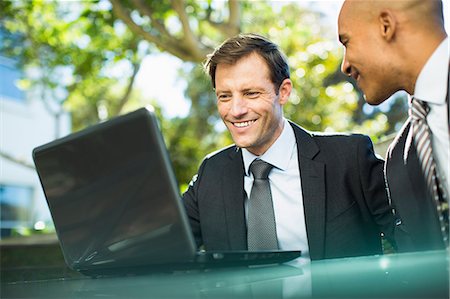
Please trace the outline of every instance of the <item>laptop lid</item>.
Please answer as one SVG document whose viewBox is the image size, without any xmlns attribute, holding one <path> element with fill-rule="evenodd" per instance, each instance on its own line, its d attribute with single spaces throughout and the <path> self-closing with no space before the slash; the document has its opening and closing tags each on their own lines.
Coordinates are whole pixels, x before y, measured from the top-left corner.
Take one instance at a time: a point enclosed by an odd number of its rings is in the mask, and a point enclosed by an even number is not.
<svg viewBox="0 0 450 299">
<path fill-rule="evenodd" d="M 76 270 L 103 267 L 116 267 L 149 264 L 159 264 L 193 260 L 196 251 L 195 244 L 181 203 L 178 187 L 155 115 L 149 110 L 143 108 L 136 111 L 93 126 L 34 149 L 33 158 L 44 191 L 66 262 L 72 268 Z"/>
<path fill-rule="evenodd" d="M 36 148 L 33 152 L 33 157 L 67 265 L 72 269 L 94 276 L 106 273 L 121 272 L 110 269 L 129 269 L 134 268 L 133 272 L 145 272 L 149 269 L 182 269 L 198 267 L 215 267 L 280 263 L 299 257 L 301 251 L 247 252 L 197 252 L 195 243 L 181 199 L 178 186 L 164 141 L 156 117 L 152 111 L 142 108 L 128 114 L 120 116 Z"/>
</svg>

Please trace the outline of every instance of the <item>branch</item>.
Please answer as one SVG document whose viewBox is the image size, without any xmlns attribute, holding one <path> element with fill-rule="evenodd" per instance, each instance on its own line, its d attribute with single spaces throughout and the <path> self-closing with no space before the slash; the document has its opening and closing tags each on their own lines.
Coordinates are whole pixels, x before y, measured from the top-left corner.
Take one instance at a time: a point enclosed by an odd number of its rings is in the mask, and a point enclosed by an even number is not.
<svg viewBox="0 0 450 299">
<path fill-rule="evenodd" d="M 240 13 L 241 9 L 238 0 L 229 0 L 228 3 L 229 14 L 229 18 L 227 22 L 217 22 L 213 21 L 210 17 L 211 13 L 209 11 L 207 16 L 208 16 L 207 20 L 210 25 L 218 30 L 224 34 L 225 36 L 230 37 L 234 36 L 240 33 L 241 29 L 240 28 Z"/>
<path fill-rule="evenodd" d="M 153 13 L 149 7 L 149 6 L 145 4 L 142 0 L 131 0 L 134 5 L 135 6 L 136 6 L 139 11 L 150 19 L 151 23 L 151 24 L 159 33 L 167 38 L 172 38 L 169 32 L 166 28 L 163 23 L 160 22 L 153 17 Z"/>
<path fill-rule="evenodd" d="M 129 82 L 126 90 L 124 94 L 121 99 L 120 99 L 114 115 L 118 115 L 122 110 L 124 106 L 127 102 L 128 101 L 132 91 L 136 76 L 139 71 L 141 64 L 140 62 L 136 62 L 138 63 L 133 63 L 133 73 L 129 80 Z"/>
<path fill-rule="evenodd" d="M 204 60 L 206 56 L 212 49 L 198 42 L 192 37 L 188 38 L 186 34 L 182 40 L 175 38 L 169 33 L 164 35 L 160 32 L 161 35 L 152 34 L 144 29 L 133 21 L 126 8 L 122 5 L 120 0 L 111 0 L 111 1 L 115 15 L 127 25 L 132 32 L 150 42 L 154 44 L 159 48 L 179 58 L 184 61 L 200 62 Z M 147 7 L 144 14 L 151 13 L 151 12 Z M 141 5 L 137 1 L 135 5 Z M 186 21 L 179 19 L 182 23 Z M 179 1 L 176 5 L 180 5 Z M 189 38 L 191 41 L 187 42 Z M 180 11 L 179 7 L 176 8 Z"/>
<path fill-rule="evenodd" d="M 206 57 L 207 51 L 204 51 L 199 54 L 198 51 L 194 52 L 181 41 L 172 37 L 161 39 L 161 36 L 157 36 L 146 31 L 140 26 L 133 21 L 126 10 L 121 4 L 120 0 L 110 0 L 113 6 L 113 10 L 117 17 L 123 21 L 130 29 L 131 31 L 140 36 L 146 40 L 154 44 L 159 48 L 164 50 L 179 58 L 184 61 L 190 61 L 197 62 L 202 61 Z"/>
<path fill-rule="evenodd" d="M 2 151 L 0 151 L 0 157 L 1 157 L 11 162 L 15 163 L 33 170 L 35 170 L 35 166 L 29 163 L 25 160 L 23 159 L 17 158 L 9 154 Z"/>
<path fill-rule="evenodd" d="M 41 95 L 41 99 L 43 103 L 45 108 L 50 115 L 55 116 L 61 113 L 62 109 L 55 111 L 51 106 L 48 100 L 56 98 L 53 95 L 50 97 L 46 95 L 47 91 L 47 86 L 50 86 L 51 81 L 47 75 L 52 71 L 47 69 L 45 64 L 41 59 L 37 59 L 37 63 L 38 67 L 41 71 L 41 73 L 38 78 L 37 82 L 42 85 Z M 25 27 L 25 31 L 26 37 L 31 43 L 31 47 L 39 57 L 40 49 L 44 48 L 50 44 L 44 43 L 41 41 L 36 41 L 35 37 L 36 33 L 34 32 L 35 28 L 27 21 L 24 22 Z M 61 104 L 57 103 L 59 106 L 61 109 Z"/>
<path fill-rule="evenodd" d="M 229 11 L 229 20 L 228 22 L 230 30 L 233 36 L 241 32 L 240 26 L 241 14 L 241 8 L 239 3 L 238 0 L 230 0 L 228 1 Z"/>
<path fill-rule="evenodd" d="M 213 51 L 213 48 L 207 46 L 200 41 L 191 29 L 189 21 L 189 17 L 186 13 L 185 8 L 185 0 L 171 0 L 172 6 L 179 18 L 180 23 L 182 24 L 183 34 L 183 38 L 182 38 L 185 51 L 188 51 L 194 59 L 194 61 L 201 62 L 206 58 L 206 55 Z"/>
<path fill-rule="evenodd" d="M 159 38 L 149 33 L 142 28 L 133 21 L 126 10 L 122 5 L 120 1 L 121 0 L 111 0 L 113 11 L 117 17 L 123 21 L 130 29 L 132 31 L 137 34 L 142 36 L 142 37 L 148 41 L 157 45 L 158 46 L 162 46 L 162 45 Z"/>
<path fill-rule="evenodd" d="M 172 6 L 176 13 L 178 14 L 181 25 L 182 23 L 183 35 L 183 41 L 188 44 L 190 48 L 194 50 L 198 50 L 199 49 L 198 42 L 195 37 L 190 27 L 188 15 L 186 13 L 184 0 L 172 0 Z"/>
</svg>

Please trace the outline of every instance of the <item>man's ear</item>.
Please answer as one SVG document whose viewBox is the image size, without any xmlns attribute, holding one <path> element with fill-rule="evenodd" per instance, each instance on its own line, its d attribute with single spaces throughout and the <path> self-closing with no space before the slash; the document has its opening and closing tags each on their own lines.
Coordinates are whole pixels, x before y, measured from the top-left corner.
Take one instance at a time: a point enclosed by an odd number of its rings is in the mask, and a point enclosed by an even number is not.
<svg viewBox="0 0 450 299">
<path fill-rule="evenodd" d="M 279 101 L 281 105 L 282 105 L 286 104 L 288 100 L 292 90 L 292 83 L 290 79 L 284 79 L 284 80 L 281 84 L 279 90 Z"/>
<path fill-rule="evenodd" d="M 395 16 L 392 11 L 388 10 L 384 10 L 380 12 L 379 19 L 378 17 L 379 23 L 380 33 L 383 39 L 387 41 L 391 41 L 395 36 L 396 26 L 397 24 Z"/>
</svg>

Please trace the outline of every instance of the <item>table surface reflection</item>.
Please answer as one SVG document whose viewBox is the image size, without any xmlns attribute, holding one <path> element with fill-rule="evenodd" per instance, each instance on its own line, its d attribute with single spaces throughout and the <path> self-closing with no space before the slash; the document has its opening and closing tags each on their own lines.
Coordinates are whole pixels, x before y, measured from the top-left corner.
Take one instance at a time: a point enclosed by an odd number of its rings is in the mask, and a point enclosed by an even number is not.
<svg viewBox="0 0 450 299">
<path fill-rule="evenodd" d="M 100 278 L 95 279 L 86 277 L 74 278 L 61 277 L 57 279 L 9 282 L 1 284 L 0 298 L 96 298 L 100 297 L 115 298 L 285 298 L 449 298 L 449 251 L 431 251 L 423 252 L 409 253 L 315 261 L 306 265 L 300 265 L 295 263 L 247 268 L 228 268 L 222 269 L 186 271 L 171 273 L 157 273 L 135 276 Z"/>
</svg>

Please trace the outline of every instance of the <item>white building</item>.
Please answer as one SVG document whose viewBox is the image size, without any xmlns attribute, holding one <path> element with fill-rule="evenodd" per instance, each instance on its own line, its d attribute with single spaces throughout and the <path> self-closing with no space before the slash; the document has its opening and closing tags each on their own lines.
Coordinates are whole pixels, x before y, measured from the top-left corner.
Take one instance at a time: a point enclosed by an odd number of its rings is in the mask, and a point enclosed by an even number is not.
<svg viewBox="0 0 450 299">
<path fill-rule="evenodd" d="M 33 168 L 32 153 L 33 148 L 57 138 L 55 132 L 59 132 L 60 136 L 66 135 L 71 129 L 69 113 L 63 113 L 58 121 L 46 107 L 42 99 L 32 97 L 18 88 L 17 83 L 22 76 L 22 72 L 16 67 L 14 60 L 0 56 L 0 207 L 2 236 L 8 235 L 12 229 L 33 228 L 37 222 L 42 229 L 42 223 L 52 225 L 51 218 L 43 192 L 36 172 Z"/>
</svg>

